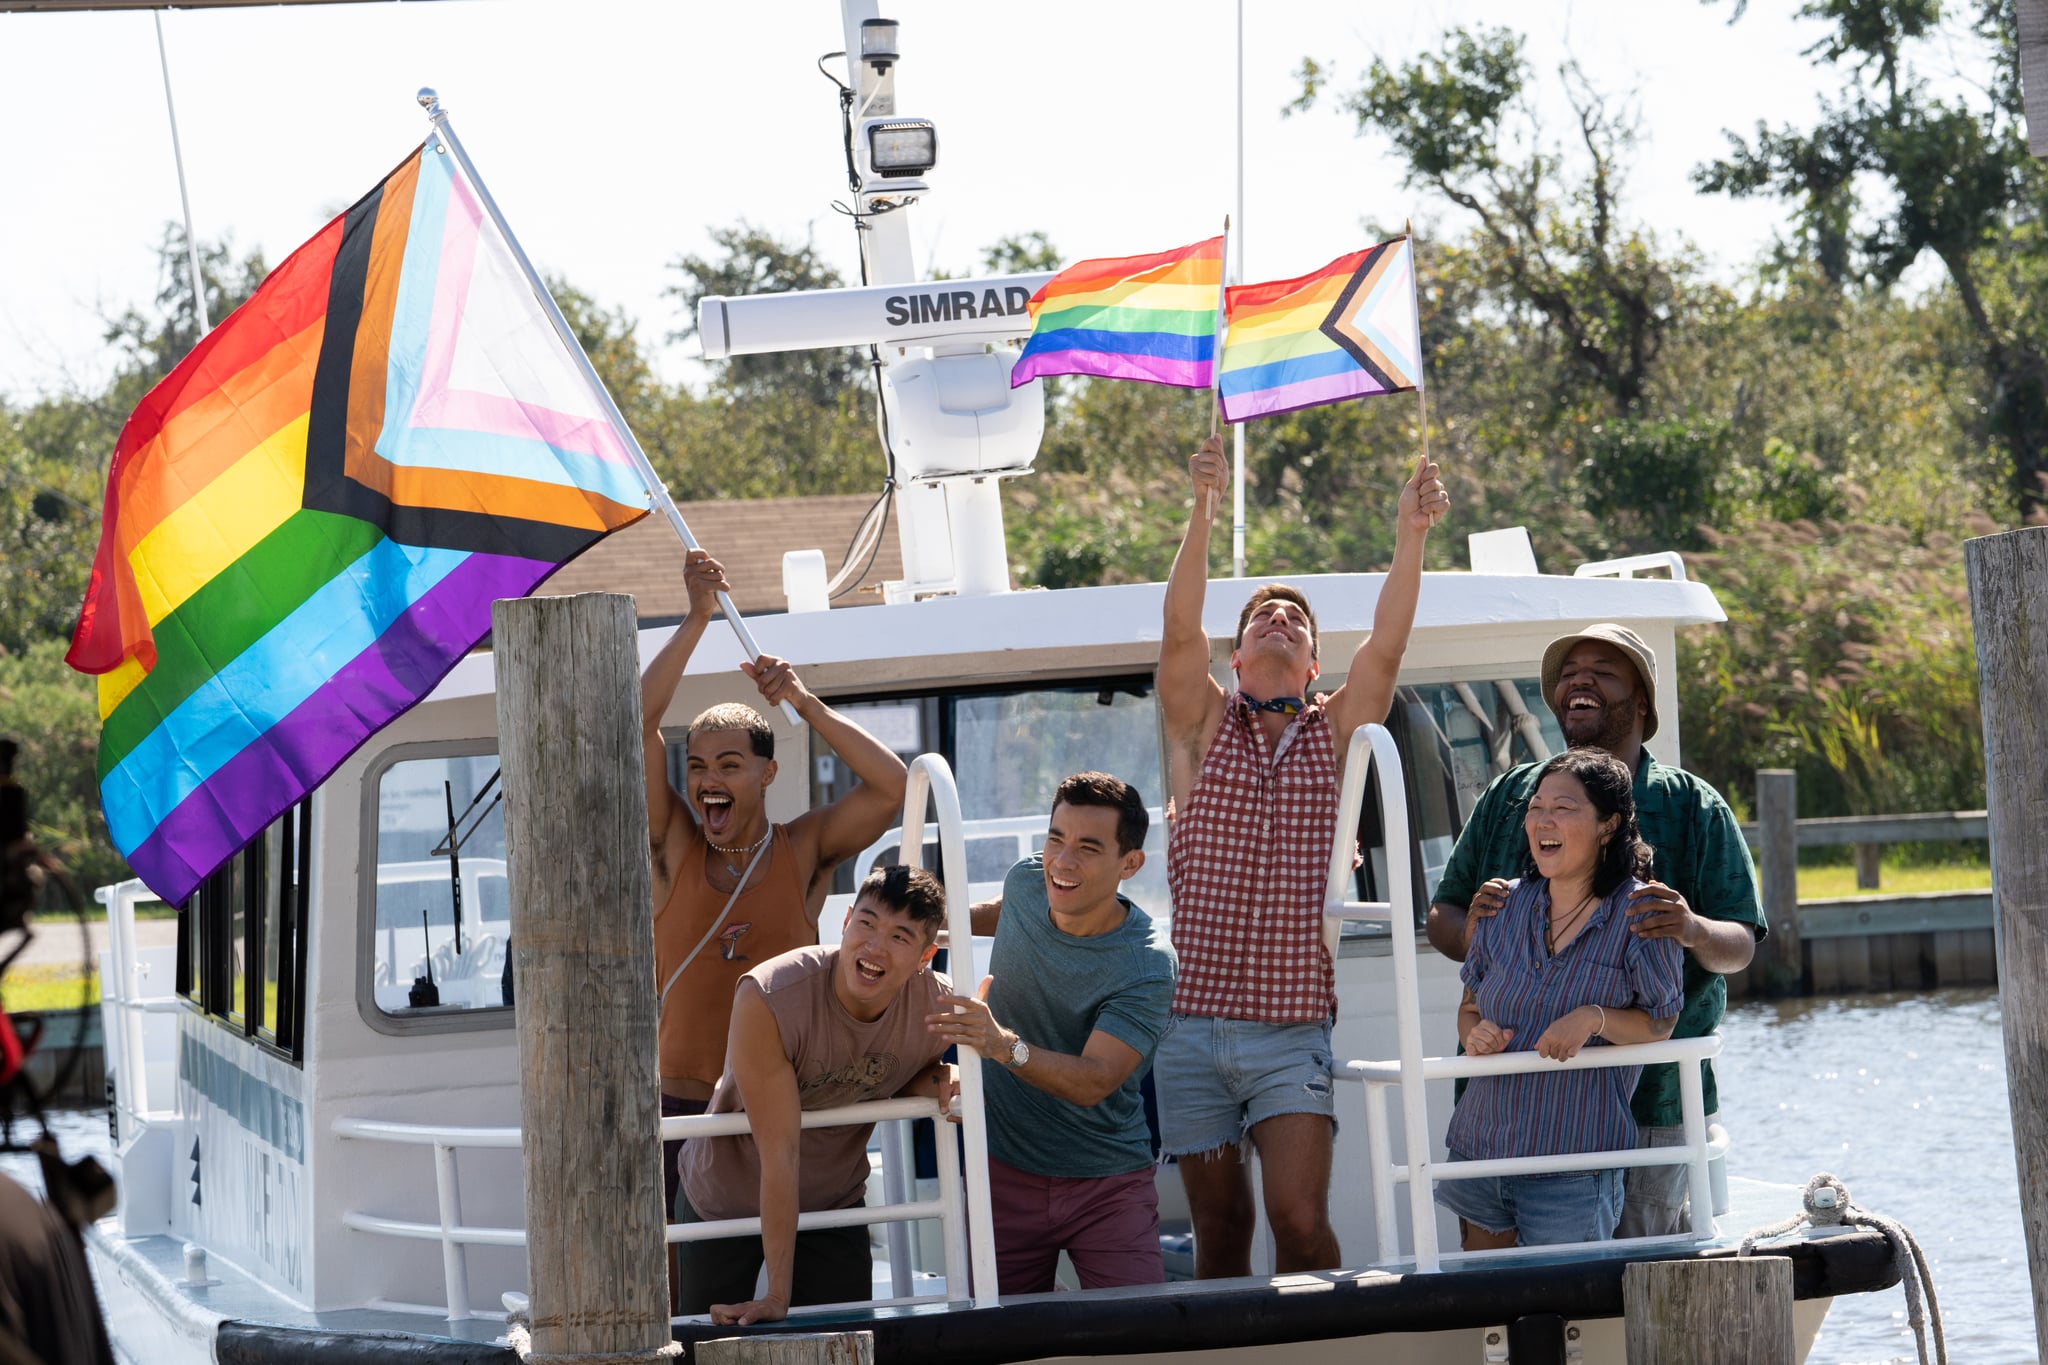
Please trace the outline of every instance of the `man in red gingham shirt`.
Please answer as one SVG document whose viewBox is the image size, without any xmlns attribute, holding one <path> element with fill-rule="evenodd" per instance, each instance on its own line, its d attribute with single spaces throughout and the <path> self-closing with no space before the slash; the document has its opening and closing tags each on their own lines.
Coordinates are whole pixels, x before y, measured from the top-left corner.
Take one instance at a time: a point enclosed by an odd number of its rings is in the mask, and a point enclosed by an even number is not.
<svg viewBox="0 0 2048 1365">
<path fill-rule="evenodd" d="M 1315 620 L 1303 594 L 1279 583 L 1257 589 L 1241 613 L 1231 659 L 1238 690 L 1227 695 L 1210 674 L 1210 643 L 1202 626 L 1211 515 L 1226 474 L 1220 439 L 1212 435 L 1189 461 L 1195 508 L 1167 585 L 1157 686 L 1165 724 L 1174 815 L 1167 846 L 1173 941 L 1179 965 L 1171 1016 L 1154 1061 L 1164 1152 L 1178 1159 L 1194 1225 L 1197 1277 L 1248 1276 L 1255 1215 L 1244 1141 L 1257 1148 L 1279 1273 L 1335 1268 L 1341 1255 L 1326 1209 L 1334 1133 L 1329 1035 L 1335 1006 L 1333 965 L 1322 944 L 1323 900 L 1335 827 L 1339 753 L 1359 725 L 1385 719 L 1416 609 L 1426 535 L 1449 505 L 1436 465 L 1423 457 L 1400 494 L 1394 559 L 1380 590 L 1372 631 L 1353 656 L 1345 684 L 1324 698 L 1309 691 L 1319 671 Z"/>
</svg>

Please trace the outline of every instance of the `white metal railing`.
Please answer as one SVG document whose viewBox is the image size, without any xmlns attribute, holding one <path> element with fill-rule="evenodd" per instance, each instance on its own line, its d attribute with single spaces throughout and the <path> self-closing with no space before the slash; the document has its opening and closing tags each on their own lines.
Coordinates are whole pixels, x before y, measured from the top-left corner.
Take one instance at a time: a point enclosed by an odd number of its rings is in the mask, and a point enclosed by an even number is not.
<svg viewBox="0 0 2048 1365">
<path fill-rule="evenodd" d="M 1719 1053 L 1718 1036 L 1586 1049 L 1562 1065 L 1531 1051 L 1476 1057 L 1423 1056 L 1408 820 L 1399 752 L 1386 727 L 1373 723 L 1354 730 L 1346 756 L 1325 900 L 1325 944 L 1334 955 L 1343 920 L 1387 923 L 1391 932 L 1398 1058 L 1389 1061 L 1349 1061 L 1335 1072 L 1338 1079 L 1364 1082 L 1369 1171 L 1378 1239 L 1378 1265 L 1400 1262 L 1394 1185 L 1405 1180 L 1415 1269 L 1431 1273 L 1466 1253 L 1441 1253 L 1437 1245 L 1434 1185 L 1441 1181 L 1611 1168 L 1688 1164 L 1694 1231 L 1674 1237 L 1636 1239 L 1636 1245 L 1710 1240 L 1714 1235 L 1711 1164 L 1726 1148 L 1725 1133 L 1716 1141 L 1705 1125 L 1700 1062 Z M 1425 1082 L 1432 1080 L 1664 1063 L 1679 1063 L 1684 1146 L 1453 1163 L 1433 1163 Z M 1357 828 L 1368 774 L 1376 776 L 1384 824 L 1390 901 L 1358 902 L 1348 897 Z M 1400 1086 L 1406 1165 L 1393 1162 L 1385 1091 Z M 1515 1250 L 1550 1255 L 1574 1248 L 1552 1245 Z"/>
<path fill-rule="evenodd" d="M 883 1139 L 884 1203 L 856 1208 L 800 1213 L 798 1231 L 872 1224 L 886 1224 L 894 1291 L 908 1298 L 911 1259 L 908 1223 L 935 1218 L 942 1226 L 948 1297 L 957 1301 L 971 1295 L 976 1306 L 994 1306 L 997 1293 L 982 1075 L 978 1052 L 960 1048 L 960 1111 L 967 1156 L 965 1172 L 944 1116 L 930 1098 L 898 1098 L 801 1113 L 800 1128 L 893 1123 L 929 1118 L 937 1122 L 938 1197 L 924 1201 L 905 1197 L 912 1184 L 904 1143 Z M 332 1130 L 344 1139 L 427 1146 L 434 1152 L 438 1220 L 424 1223 L 349 1210 L 341 1215 L 344 1226 L 374 1235 L 441 1243 L 447 1315 L 451 1321 L 475 1316 L 470 1305 L 466 1249 L 470 1245 L 524 1246 L 526 1229 L 464 1224 L 455 1154 L 460 1149 L 517 1149 L 522 1136 L 520 1128 L 435 1125 L 341 1117 Z M 926 799 L 935 804 L 955 982 L 971 992 L 975 974 L 962 822 L 956 784 L 944 758 L 927 753 L 911 763 L 905 801 L 903 861 L 917 867 L 923 851 Z M 663 1141 L 750 1132 L 745 1113 L 663 1118 L 658 1133 Z M 757 1217 L 666 1225 L 665 1240 L 670 1244 L 759 1234 Z"/>
<path fill-rule="evenodd" d="M 1599 577 L 1610 576 L 1632 580 L 1637 570 L 1652 569 L 1665 569 L 1672 581 L 1683 582 L 1688 580 L 1682 556 L 1677 552 L 1669 550 L 1583 563 L 1574 570 L 1574 577 Z"/>
<path fill-rule="evenodd" d="M 152 1108 L 149 1101 L 143 1014 L 176 1012 L 182 1007 L 175 993 L 151 996 L 142 994 L 142 968 L 135 940 L 134 923 L 137 903 L 158 899 L 138 878 L 95 889 L 94 896 L 107 910 L 109 969 L 100 983 L 108 1060 L 115 1079 L 115 1105 L 119 1115 L 135 1126 L 176 1119 L 176 1110 Z"/>
</svg>

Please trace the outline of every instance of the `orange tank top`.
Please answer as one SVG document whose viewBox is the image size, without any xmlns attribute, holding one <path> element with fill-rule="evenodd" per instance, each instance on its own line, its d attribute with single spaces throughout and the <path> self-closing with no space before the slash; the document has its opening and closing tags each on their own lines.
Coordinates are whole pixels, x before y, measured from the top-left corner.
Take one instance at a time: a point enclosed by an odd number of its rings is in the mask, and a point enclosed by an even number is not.
<svg viewBox="0 0 2048 1365">
<path fill-rule="evenodd" d="M 785 951 L 816 944 L 816 930 L 806 914 L 796 858 L 786 825 L 773 825 L 769 852 L 716 930 L 706 937 L 731 893 L 714 888 L 707 877 L 707 858 L 717 856 L 701 838 L 689 841 L 674 874 L 670 894 L 654 919 L 657 989 L 668 988 L 659 1005 L 659 1068 L 662 1082 L 694 1081 L 714 1087 L 723 1072 L 733 994 L 742 975 Z M 670 978 L 702 939 L 703 946 L 671 986 Z M 734 861 L 744 868 L 751 855 Z"/>
</svg>

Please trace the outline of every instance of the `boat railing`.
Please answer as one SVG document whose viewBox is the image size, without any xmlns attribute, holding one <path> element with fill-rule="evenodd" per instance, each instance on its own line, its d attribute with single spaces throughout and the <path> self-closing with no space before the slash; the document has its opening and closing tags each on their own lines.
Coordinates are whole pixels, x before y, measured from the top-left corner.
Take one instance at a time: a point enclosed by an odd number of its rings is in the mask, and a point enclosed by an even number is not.
<svg viewBox="0 0 2048 1365">
<path fill-rule="evenodd" d="M 881 1204 L 799 1214 L 798 1230 L 885 1224 L 894 1293 L 900 1299 L 910 1298 L 910 1222 L 936 1218 L 942 1229 L 948 1299 L 972 1298 L 978 1307 L 994 1305 L 997 1287 L 988 1170 L 986 1121 L 979 1054 L 963 1047 L 960 1059 L 960 1124 L 967 1157 L 963 1173 L 959 1148 L 943 1129 L 935 1145 L 938 1195 L 924 1200 L 907 1197 L 914 1186 L 906 1141 L 882 1140 L 884 1199 Z M 349 1210 L 341 1216 L 345 1227 L 374 1235 L 440 1242 L 448 1319 L 472 1318 L 466 1249 L 470 1245 L 524 1246 L 525 1227 L 481 1227 L 464 1223 L 455 1152 L 465 1149 L 517 1149 L 520 1128 L 429 1125 L 342 1116 L 332 1130 L 344 1139 L 427 1146 L 433 1148 L 438 1218 L 430 1223 Z M 962 825 L 956 783 L 943 758 L 927 753 L 911 763 L 905 801 L 903 858 L 916 867 L 923 852 L 926 800 L 935 804 L 956 981 L 973 982 L 975 977 Z M 944 1118 L 930 1098 L 895 1098 L 800 1114 L 802 1128 L 890 1123 L 907 1136 L 907 1121 Z M 663 1118 L 658 1132 L 662 1141 L 750 1132 L 745 1113 Z M 671 1244 L 759 1234 L 758 1217 L 667 1224 L 665 1240 Z"/>
<path fill-rule="evenodd" d="M 107 945 L 108 967 L 101 980 L 101 1002 L 107 1060 L 115 1082 L 114 1104 L 120 1118 L 130 1127 L 171 1121 L 178 1116 L 174 1109 L 152 1107 L 148 1084 L 143 1015 L 155 1013 L 175 1013 L 184 1008 L 176 993 L 144 994 L 143 968 L 136 944 L 134 928 L 136 906 L 158 898 L 138 878 L 95 889 L 95 899 L 106 908 L 109 929 Z"/>
<path fill-rule="evenodd" d="M 1389 730 L 1375 723 L 1353 731 L 1346 757 L 1325 901 L 1325 943 L 1334 958 L 1343 921 L 1377 923 L 1389 926 L 1395 990 L 1396 1059 L 1345 1062 L 1334 1070 L 1337 1079 L 1364 1083 L 1369 1171 L 1381 1266 L 1401 1263 L 1394 1186 L 1406 1181 L 1413 1264 L 1422 1273 L 1470 1255 L 1552 1254 L 1582 1248 L 1552 1245 L 1482 1253 L 1440 1252 L 1433 1187 L 1443 1181 L 1600 1169 L 1687 1164 L 1694 1230 L 1668 1237 L 1632 1239 L 1635 1246 L 1704 1241 L 1715 1236 L 1712 1164 L 1726 1151 L 1726 1134 L 1708 1132 L 1700 1063 L 1719 1053 L 1718 1036 L 1588 1048 L 1563 1064 L 1529 1051 L 1474 1057 L 1427 1057 L 1423 1051 L 1408 815 L 1400 756 Z M 1433 1161 L 1426 1083 L 1433 1080 L 1665 1063 L 1678 1063 L 1684 1143 L 1680 1146 L 1452 1163 Z M 1358 823 L 1368 776 L 1376 780 L 1383 817 L 1390 901 L 1364 902 L 1349 899 Z M 1387 1090 L 1400 1087 L 1405 1165 L 1393 1161 Z"/>
<path fill-rule="evenodd" d="M 1614 577 L 1631 580 L 1639 570 L 1661 569 L 1675 582 L 1688 581 L 1683 558 L 1679 552 L 1667 550 L 1579 564 L 1574 573 L 1575 577 Z"/>
<path fill-rule="evenodd" d="M 340 1217 L 344 1227 L 374 1235 L 440 1243 L 442 1253 L 445 1315 L 451 1321 L 480 1316 L 472 1309 L 466 1248 L 479 1245 L 525 1247 L 526 1228 L 477 1225 L 464 1222 L 457 1157 L 461 1150 L 517 1150 L 521 1144 L 520 1127 L 439 1125 L 344 1117 L 335 1120 L 332 1131 L 343 1139 L 431 1147 L 434 1161 L 437 1218 L 430 1223 L 348 1209 Z M 957 1151 L 951 1143 L 937 1143 L 939 1192 L 933 1200 L 889 1200 L 873 1206 L 801 1214 L 799 1231 L 874 1223 L 900 1225 L 922 1219 L 940 1220 L 948 1268 L 948 1286 L 965 1285 L 967 1260 Z M 889 1099 L 801 1114 L 802 1128 L 894 1123 L 940 1118 L 935 1101 L 922 1097 Z M 658 1131 L 661 1142 L 748 1132 L 745 1114 L 663 1118 Z M 759 1234 L 758 1217 L 710 1222 L 666 1223 L 665 1240 L 669 1244 Z M 885 1184 L 906 1185 L 889 1177 L 895 1149 L 883 1143 Z M 396 1310 L 436 1311 L 429 1307 L 383 1301 L 375 1306 Z M 899 1297 L 910 1298 L 906 1274 L 897 1280 Z"/>
</svg>

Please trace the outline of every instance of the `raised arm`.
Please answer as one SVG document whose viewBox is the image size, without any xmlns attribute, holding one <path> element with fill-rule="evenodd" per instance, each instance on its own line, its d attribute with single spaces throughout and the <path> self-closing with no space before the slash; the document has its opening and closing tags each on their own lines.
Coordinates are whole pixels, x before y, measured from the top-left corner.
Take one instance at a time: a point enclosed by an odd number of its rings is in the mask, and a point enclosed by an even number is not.
<svg viewBox="0 0 2048 1365">
<path fill-rule="evenodd" d="M 660 732 L 661 720 L 717 607 L 716 595 L 728 588 L 722 567 L 701 548 L 687 552 L 685 573 L 689 613 L 650 663 L 641 678 L 642 723 L 649 834 L 655 874 L 654 902 L 658 907 L 664 902 L 675 854 L 674 841 L 689 837 L 696 825 L 683 813 L 681 797 L 674 790 L 668 777 L 666 744 Z"/>
<path fill-rule="evenodd" d="M 817 736 L 825 741 L 854 774 L 855 784 L 834 801 L 805 813 L 788 826 L 800 850 L 810 858 L 812 876 L 826 871 L 869 846 L 901 816 L 908 771 L 901 759 L 859 725 L 843 716 L 809 692 L 789 662 L 766 654 L 754 663 L 741 665 L 771 706 L 788 701 Z"/>
<path fill-rule="evenodd" d="M 1372 631 L 1355 651 L 1344 685 L 1330 698 L 1329 709 L 1336 747 L 1341 755 L 1358 725 L 1384 721 L 1392 704 L 1397 676 L 1415 618 L 1427 534 L 1448 509 L 1448 497 L 1435 462 L 1419 456 L 1414 472 L 1401 491 L 1397 511 L 1395 552 L 1378 597 Z"/>
<path fill-rule="evenodd" d="M 793 1291 L 793 1264 L 798 1215 L 800 1104 L 797 1079 L 776 1021 L 757 987 L 744 980 L 736 994 L 729 1030 L 728 1061 L 745 1107 L 759 1156 L 759 1212 L 767 1281 L 763 1296 L 745 1303 L 711 1305 L 710 1315 L 715 1325 L 743 1325 L 785 1318 Z"/>
<path fill-rule="evenodd" d="M 1173 766 L 1171 779 L 1176 799 L 1184 798 L 1199 767 L 1205 743 L 1220 721 L 1225 696 L 1209 672 L 1209 643 L 1202 620 L 1207 581 L 1212 494 L 1221 495 L 1226 469 L 1220 436 L 1211 435 L 1188 461 L 1193 498 L 1189 523 L 1169 576 L 1165 591 L 1163 627 L 1156 684 Z"/>
</svg>

